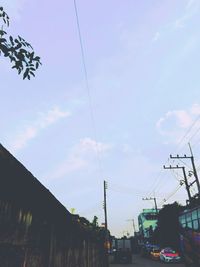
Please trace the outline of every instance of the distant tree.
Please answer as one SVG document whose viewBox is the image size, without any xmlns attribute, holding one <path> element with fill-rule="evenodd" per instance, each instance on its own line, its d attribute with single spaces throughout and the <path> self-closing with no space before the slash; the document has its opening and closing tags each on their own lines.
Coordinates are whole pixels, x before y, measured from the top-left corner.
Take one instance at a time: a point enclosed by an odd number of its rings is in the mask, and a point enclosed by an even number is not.
<svg viewBox="0 0 200 267">
<path fill-rule="evenodd" d="M 174 204 L 169 204 L 164 206 L 159 212 L 158 219 L 158 225 L 153 235 L 153 241 L 159 243 L 162 247 L 169 246 L 173 247 L 175 249 L 179 249 L 179 242 L 180 244 L 179 235 L 179 219 L 178 221 L 179 214 L 183 208 L 183 207 L 176 202 L 172 203 Z"/>
<path fill-rule="evenodd" d="M 23 73 L 23 79 L 30 78 L 35 75 L 34 73 L 41 63 L 40 61 L 40 57 L 35 55 L 34 51 L 31 45 L 22 38 L 23 37 L 18 36 L 17 38 L 13 38 L 13 37 L 8 35 L 3 26 L 8 27 L 9 25 L 9 18 L 7 14 L 4 10 L 3 7 L 0 7 L 0 19 L 2 22 L 2 26 L 0 30 L 0 56 L 1 54 L 5 57 L 9 57 L 11 64 L 12 62 L 12 68 L 17 70 L 19 74 Z"/>
<path fill-rule="evenodd" d="M 95 229 L 99 227 L 98 222 L 98 217 L 96 216 L 95 215 L 91 224 L 94 229 L 95 227 Z"/>
<path fill-rule="evenodd" d="M 75 214 L 75 208 L 71 208 L 70 210 L 71 214 Z"/>
</svg>

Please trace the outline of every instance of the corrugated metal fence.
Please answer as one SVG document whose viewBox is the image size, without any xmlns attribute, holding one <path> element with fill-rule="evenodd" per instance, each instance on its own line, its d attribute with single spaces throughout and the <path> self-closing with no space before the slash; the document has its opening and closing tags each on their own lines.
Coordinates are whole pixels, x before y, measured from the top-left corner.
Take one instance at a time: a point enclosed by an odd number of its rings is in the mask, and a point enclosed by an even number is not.
<svg viewBox="0 0 200 267">
<path fill-rule="evenodd" d="M 0 145 L 0 267 L 107 267 L 106 254 L 104 248 L 104 235 L 103 231 L 95 231 L 90 228 L 68 212 L 42 184 L 27 170 L 4 148 Z"/>
</svg>

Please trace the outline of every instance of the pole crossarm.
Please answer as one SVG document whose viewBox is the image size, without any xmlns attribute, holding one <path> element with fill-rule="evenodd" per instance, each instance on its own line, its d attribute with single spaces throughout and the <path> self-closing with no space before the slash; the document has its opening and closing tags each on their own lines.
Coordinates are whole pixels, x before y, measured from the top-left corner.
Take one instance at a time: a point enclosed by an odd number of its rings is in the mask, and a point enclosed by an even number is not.
<svg viewBox="0 0 200 267">
<path fill-rule="evenodd" d="M 147 198 L 142 198 L 142 200 L 153 200 L 154 201 L 156 213 L 158 213 L 158 209 L 157 204 L 156 197 L 148 197 L 150 198 L 145 197 Z"/>
<path fill-rule="evenodd" d="M 163 168 L 166 169 L 184 169 L 182 168 L 186 169 L 185 168 L 184 166 L 180 166 L 176 165 L 177 166 L 170 166 L 172 165 L 167 166 L 163 165 Z"/>
<path fill-rule="evenodd" d="M 142 198 L 142 200 L 153 200 L 155 199 L 151 197 L 149 198 Z"/>
<path fill-rule="evenodd" d="M 185 156 L 178 156 L 180 155 L 174 156 L 170 155 L 170 158 L 173 159 L 190 159 L 194 156 L 189 156 L 183 155 Z"/>
<path fill-rule="evenodd" d="M 185 167 L 183 166 L 175 165 L 177 166 L 173 166 L 169 165 L 171 166 L 165 166 L 164 164 L 163 168 L 166 169 L 182 169 L 184 178 L 184 181 L 187 192 L 189 200 L 190 202 L 192 198 L 190 190 L 190 186 L 188 182 L 188 180 L 186 174 Z"/>
<path fill-rule="evenodd" d="M 170 155 L 170 158 L 173 159 L 189 159 L 191 160 L 192 168 L 194 170 L 190 171 L 189 172 L 189 176 L 193 176 L 190 174 L 193 174 L 195 178 L 195 179 L 192 183 L 188 184 L 188 189 L 187 189 L 187 185 L 186 188 L 187 190 L 193 185 L 196 184 L 198 192 L 196 195 L 199 197 L 200 197 L 200 184 L 197 171 L 196 168 L 194 160 L 194 156 L 192 151 L 192 147 L 191 147 L 190 143 L 188 143 L 191 155 L 192 156 L 188 156 L 185 154 L 182 156 L 181 156 L 177 154 L 177 156 L 174 156 Z M 169 167 L 164 166 L 164 169 L 178 169 L 182 168 L 184 173 L 185 173 L 185 166 L 183 170 L 183 167 L 179 167 L 178 165 L 175 167 L 174 167 L 170 165 Z M 186 184 L 187 178 L 187 177 L 186 177 L 185 182 Z M 185 174 L 184 175 L 185 177 Z"/>
</svg>

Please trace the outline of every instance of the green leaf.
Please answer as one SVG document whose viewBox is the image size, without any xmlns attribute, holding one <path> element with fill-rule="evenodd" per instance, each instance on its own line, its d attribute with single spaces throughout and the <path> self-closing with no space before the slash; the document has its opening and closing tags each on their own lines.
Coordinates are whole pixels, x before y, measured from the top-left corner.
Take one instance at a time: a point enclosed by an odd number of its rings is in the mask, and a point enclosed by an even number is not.
<svg viewBox="0 0 200 267">
<path fill-rule="evenodd" d="M 35 56 L 35 53 L 32 46 L 27 42 L 20 36 L 18 34 L 18 37 L 14 39 L 12 35 L 7 37 L 7 33 L 1 29 L 0 32 L 0 56 L 2 51 L 3 56 L 8 57 L 10 61 L 12 64 L 12 68 L 17 70 L 18 74 L 22 73 L 24 79 L 28 78 L 29 79 L 33 76 L 35 76 L 35 72 L 41 63 L 40 61 L 40 57 L 39 56 Z M 4 10 L 0 5 L 0 17 L 3 21 L 5 23 L 9 26 L 9 18 L 7 14 Z"/>
<path fill-rule="evenodd" d="M 11 36 L 9 38 L 11 43 L 12 43 L 13 46 L 14 44 L 13 37 Z"/>
<path fill-rule="evenodd" d="M 18 43 L 16 47 L 14 48 L 17 50 L 22 47 L 21 43 Z"/>
<path fill-rule="evenodd" d="M 30 70 L 30 74 L 35 77 L 35 74 L 31 71 Z"/>
<path fill-rule="evenodd" d="M 34 60 L 39 61 L 40 61 L 40 57 L 38 56 L 37 55 L 34 59 Z"/>
<path fill-rule="evenodd" d="M 23 79 L 25 79 L 28 75 L 29 69 L 26 69 L 25 73 L 24 71 Z"/>
<path fill-rule="evenodd" d="M 0 30 L 0 36 L 2 36 L 8 33 L 4 32 L 6 31 Z"/>
</svg>

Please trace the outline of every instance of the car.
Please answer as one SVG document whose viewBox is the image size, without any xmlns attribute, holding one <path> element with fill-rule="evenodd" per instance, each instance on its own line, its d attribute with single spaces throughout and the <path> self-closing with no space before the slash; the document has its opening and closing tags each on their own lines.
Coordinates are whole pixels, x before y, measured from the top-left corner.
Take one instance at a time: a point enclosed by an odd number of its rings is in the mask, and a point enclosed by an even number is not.
<svg viewBox="0 0 200 267">
<path fill-rule="evenodd" d="M 114 262 L 117 263 L 132 263 L 132 254 L 130 250 L 129 249 L 125 250 L 121 250 L 121 249 L 117 251 L 116 251 L 114 255 Z"/>
<path fill-rule="evenodd" d="M 150 258 L 154 260 L 159 260 L 160 258 L 160 249 L 157 247 L 153 247 L 150 253 Z"/>
<path fill-rule="evenodd" d="M 144 258 L 145 257 L 149 256 L 152 246 L 152 244 L 148 243 L 144 244 L 143 245 L 141 248 L 141 254 Z"/>
<path fill-rule="evenodd" d="M 177 252 L 171 248 L 167 247 L 167 248 L 162 249 L 160 253 L 160 260 L 163 262 L 175 262 L 173 263 L 177 262 L 180 262 L 181 260 L 181 258 L 178 252 Z"/>
<path fill-rule="evenodd" d="M 129 239 L 125 239 L 121 238 L 123 239 L 115 239 L 114 243 L 113 252 L 114 259 L 114 263 L 131 263 L 132 261 L 132 253 L 131 240 Z"/>
<path fill-rule="evenodd" d="M 151 255 L 152 250 L 154 249 L 158 249 L 158 250 L 160 249 L 158 245 L 147 243 L 145 245 L 144 243 L 142 247 L 141 248 L 141 256 L 148 257 L 152 256 Z"/>
</svg>

